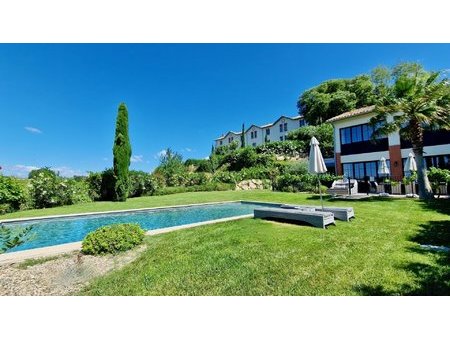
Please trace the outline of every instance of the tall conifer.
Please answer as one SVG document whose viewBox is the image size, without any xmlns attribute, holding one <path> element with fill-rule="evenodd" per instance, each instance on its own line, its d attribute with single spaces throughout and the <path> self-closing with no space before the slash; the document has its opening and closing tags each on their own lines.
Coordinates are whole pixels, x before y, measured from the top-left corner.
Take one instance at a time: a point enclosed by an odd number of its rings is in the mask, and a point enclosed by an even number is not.
<svg viewBox="0 0 450 338">
<path fill-rule="evenodd" d="M 129 184 L 129 170 L 131 154 L 131 147 L 128 130 L 128 112 L 125 103 L 120 103 L 117 116 L 115 135 L 113 150 L 114 161 L 113 165 L 114 171 L 114 178 L 115 182 L 114 187 L 114 199 L 117 201 L 124 201 L 128 198 Z"/>
</svg>

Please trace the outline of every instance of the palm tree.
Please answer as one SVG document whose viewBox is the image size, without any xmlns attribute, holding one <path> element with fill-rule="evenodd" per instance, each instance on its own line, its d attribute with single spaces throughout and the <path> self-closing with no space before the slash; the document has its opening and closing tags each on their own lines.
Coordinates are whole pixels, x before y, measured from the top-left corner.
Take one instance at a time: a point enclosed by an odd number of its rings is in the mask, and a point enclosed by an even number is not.
<svg viewBox="0 0 450 338">
<path fill-rule="evenodd" d="M 414 63 L 403 63 L 393 68 L 391 72 L 391 79 L 382 83 L 377 83 L 378 89 L 378 96 L 375 107 L 376 116 L 371 119 L 371 124 L 378 127 L 375 135 L 380 134 L 386 135 L 398 130 L 403 138 L 411 141 L 413 151 L 417 162 L 418 170 L 419 198 L 424 199 L 433 199 L 433 193 L 428 178 L 423 156 L 424 152 L 423 138 L 425 130 L 450 129 L 450 87 L 448 79 L 443 72 L 426 72 L 421 65 Z"/>
</svg>

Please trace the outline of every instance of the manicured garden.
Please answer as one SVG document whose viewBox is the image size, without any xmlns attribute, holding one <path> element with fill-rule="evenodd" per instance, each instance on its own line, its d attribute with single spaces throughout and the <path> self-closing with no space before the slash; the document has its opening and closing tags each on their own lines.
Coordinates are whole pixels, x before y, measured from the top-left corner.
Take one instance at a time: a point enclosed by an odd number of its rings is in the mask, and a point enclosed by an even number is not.
<svg viewBox="0 0 450 338">
<path fill-rule="evenodd" d="M 450 246 L 450 203 L 446 200 L 433 201 L 428 203 L 409 199 L 372 199 L 363 201 L 326 201 L 327 205 L 354 206 L 357 217 L 351 223 L 339 222 L 325 231 L 315 228 L 251 219 L 215 224 L 149 237 L 145 240 L 147 247 L 142 256 L 124 268 L 94 280 L 82 293 L 86 295 L 450 295 L 450 258 L 448 252 L 429 251 L 421 248 L 420 244 Z M 310 204 L 318 204 L 317 196 L 307 194 L 277 193 L 266 191 L 249 192 L 213 192 L 191 193 L 130 199 L 122 204 L 94 203 L 34 211 L 34 216 L 55 213 L 158 206 L 238 199 Z"/>
</svg>

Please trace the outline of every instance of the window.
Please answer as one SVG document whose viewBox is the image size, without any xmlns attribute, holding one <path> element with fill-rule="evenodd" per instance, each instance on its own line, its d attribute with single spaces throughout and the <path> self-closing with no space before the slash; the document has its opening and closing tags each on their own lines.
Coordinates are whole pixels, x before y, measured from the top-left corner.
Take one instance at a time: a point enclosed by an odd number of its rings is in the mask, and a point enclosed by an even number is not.
<svg viewBox="0 0 450 338">
<path fill-rule="evenodd" d="M 365 168 L 364 163 L 354 163 L 354 177 L 357 179 L 363 179 L 365 175 L 364 166 Z"/>
<path fill-rule="evenodd" d="M 362 133 L 361 126 L 354 126 L 356 127 L 351 127 L 351 133 L 352 143 L 359 142 L 363 141 L 362 140 Z"/>
<path fill-rule="evenodd" d="M 252 146 L 255 147 L 256 147 L 256 143 L 252 143 Z"/>
<path fill-rule="evenodd" d="M 352 178 L 354 177 L 353 170 L 353 164 L 351 163 L 346 163 L 344 164 L 343 165 L 343 173 L 346 178 Z"/>
<path fill-rule="evenodd" d="M 219 144 L 222 145 L 223 143 L 223 141 L 219 141 Z"/>
<path fill-rule="evenodd" d="M 254 138 L 257 138 L 257 131 L 254 131 Z"/>
<path fill-rule="evenodd" d="M 229 143 L 232 143 L 233 141 L 233 137 L 229 137 L 228 140 Z"/>
<path fill-rule="evenodd" d="M 252 130 L 251 132 L 251 139 L 255 138 L 254 137 L 253 135 L 254 135 Z"/>
<path fill-rule="evenodd" d="M 370 178 L 370 177 L 377 178 L 379 177 L 378 172 L 378 161 L 372 161 L 368 162 L 364 162 L 348 163 L 343 164 L 343 172 L 346 177 L 354 178 L 359 180 L 363 180 L 366 176 Z M 386 160 L 387 167 L 390 169 L 390 161 Z"/>
<path fill-rule="evenodd" d="M 306 123 L 304 119 L 300 119 L 299 122 L 299 127 L 302 127 L 306 125 Z"/>
<path fill-rule="evenodd" d="M 280 141 L 283 141 L 283 136 L 280 136 Z"/>
<path fill-rule="evenodd" d="M 377 166 L 376 162 L 368 162 L 364 165 L 366 165 L 366 176 L 373 177 L 377 177 Z"/>
<path fill-rule="evenodd" d="M 341 138 L 341 144 L 347 144 L 351 143 L 351 135 L 350 128 L 342 128 L 341 130 L 340 128 Z"/>
<path fill-rule="evenodd" d="M 366 141 L 370 141 L 374 132 L 375 128 L 367 124 L 364 124 L 356 126 L 343 128 L 340 129 L 341 140 L 341 144 L 347 144 L 361 142 Z M 377 139 L 384 138 L 386 136 L 378 136 Z"/>
<path fill-rule="evenodd" d="M 440 155 L 438 156 L 430 156 L 424 157 L 425 164 L 427 168 L 434 167 L 444 169 L 450 169 L 450 155 Z"/>
<path fill-rule="evenodd" d="M 280 124 L 279 127 L 280 132 L 283 132 L 283 124 Z"/>
<path fill-rule="evenodd" d="M 284 123 L 284 130 L 286 133 L 287 129 L 287 123 Z"/>
<path fill-rule="evenodd" d="M 366 124 L 367 125 L 362 125 L 362 132 L 363 140 L 366 141 L 370 141 L 373 133 L 373 127 Z"/>
<path fill-rule="evenodd" d="M 266 135 L 270 135 L 270 129 L 268 129 L 270 128 L 266 129 Z"/>
</svg>

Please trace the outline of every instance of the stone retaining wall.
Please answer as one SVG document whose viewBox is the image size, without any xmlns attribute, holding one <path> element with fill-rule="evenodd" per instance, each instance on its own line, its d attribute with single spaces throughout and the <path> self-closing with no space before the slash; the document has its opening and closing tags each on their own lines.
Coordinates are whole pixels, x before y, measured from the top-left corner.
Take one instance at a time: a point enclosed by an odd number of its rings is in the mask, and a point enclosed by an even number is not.
<svg viewBox="0 0 450 338">
<path fill-rule="evenodd" d="M 254 190 L 271 189 L 271 184 L 270 180 L 266 179 L 262 180 L 263 179 L 251 179 L 249 180 L 244 180 L 238 183 L 237 183 L 235 191 L 236 190 Z"/>
</svg>

